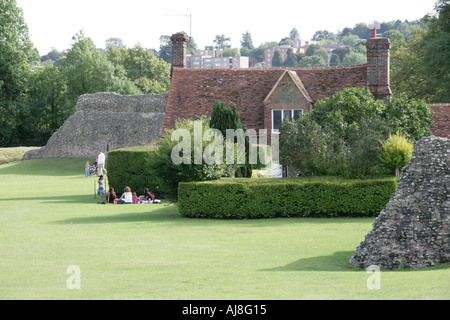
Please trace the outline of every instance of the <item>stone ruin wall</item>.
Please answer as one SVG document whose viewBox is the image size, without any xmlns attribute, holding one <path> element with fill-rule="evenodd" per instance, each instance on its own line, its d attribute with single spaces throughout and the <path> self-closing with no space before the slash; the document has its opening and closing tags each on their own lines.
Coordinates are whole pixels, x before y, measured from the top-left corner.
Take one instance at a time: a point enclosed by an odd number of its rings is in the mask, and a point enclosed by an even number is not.
<svg viewBox="0 0 450 320">
<path fill-rule="evenodd" d="M 366 268 L 373 265 L 377 266 L 381 269 L 399 269 L 404 267 L 419 268 L 450 262 L 450 139 L 431 136 L 422 139 L 416 144 L 412 158 L 402 171 L 402 175 L 398 182 L 397 190 L 384 209 L 379 215 L 373 225 L 373 229 L 366 236 L 364 241 L 360 244 L 350 262 L 354 267 Z"/>
<path fill-rule="evenodd" d="M 29 151 L 24 155 L 23 160 L 42 158 L 97 158 L 97 150 L 107 151 L 127 147 L 146 145 L 150 144 L 161 136 L 168 94 L 164 93 L 160 95 L 153 94 L 143 95 L 121 95 L 113 93 L 82 94 L 77 103 L 77 112 L 68 118 L 60 129 L 53 134 L 45 146 L 39 149 Z"/>
</svg>

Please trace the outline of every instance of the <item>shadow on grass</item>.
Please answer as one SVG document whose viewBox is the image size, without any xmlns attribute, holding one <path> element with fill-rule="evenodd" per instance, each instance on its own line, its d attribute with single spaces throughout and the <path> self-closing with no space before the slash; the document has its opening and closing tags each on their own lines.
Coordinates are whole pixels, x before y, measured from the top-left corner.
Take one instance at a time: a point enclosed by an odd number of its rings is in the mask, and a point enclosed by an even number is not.
<svg viewBox="0 0 450 320">
<path fill-rule="evenodd" d="M 277 272 L 282 271 L 323 271 L 350 272 L 361 271 L 365 272 L 365 270 L 361 268 L 357 268 L 350 265 L 349 261 L 353 255 L 355 251 L 340 251 L 331 255 L 314 257 L 301 259 L 283 266 L 267 269 L 262 269 L 259 271 L 273 271 Z M 421 269 L 406 268 L 395 270 L 389 270 L 389 272 L 409 272 L 432 271 L 443 269 L 450 269 L 450 264 L 443 263 L 432 267 L 421 268 Z"/>
<path fill-rule="evenodd" d="M 69 203 L 88 204 L 92 204 L 98 202 L 98 196 L 95 198 L 93 193 L 89 195 L 80 195 L 58 196 L 47 196 L 39 197 L 41 196 L 30 197 L 26 197 L 6 198 L 0 199 L 0 201 L 28 201 L 44 203 Z"/>
<path fill-rule="evenodd" d="M 150 204 L 149 206 L 162 206 L 158 209 L 152 208 L 151 212 L 134 212 L 111 215 L 105 215 L 78 217 L 73 217 L 68 219 L 50 222 L 52 224 L 59 224 L 63 225 L 68 224 L 102 224 L 119 223 L 142 222 L 172 222 L 183 219 L 185 219 L 178 214 L 178 212 L 174 212 L 173 207 L 166 207 L 160 204 L 156 204 L 154 205 Z M 134 205 L 114 205 L 117 206 L 136 206 Z"/>
<path fill-rule="evenodd" d="M 361 270 L 350 265 L 349 262 L 350 258 L 354 255 L 354 251 L 342 251 L 340 252 L 336 252 L 332 255 L 315 257 L 301 259 L 283 266 L 267 269 L 263 269 L 259 271 L 354 271 Z"/>
</svg>

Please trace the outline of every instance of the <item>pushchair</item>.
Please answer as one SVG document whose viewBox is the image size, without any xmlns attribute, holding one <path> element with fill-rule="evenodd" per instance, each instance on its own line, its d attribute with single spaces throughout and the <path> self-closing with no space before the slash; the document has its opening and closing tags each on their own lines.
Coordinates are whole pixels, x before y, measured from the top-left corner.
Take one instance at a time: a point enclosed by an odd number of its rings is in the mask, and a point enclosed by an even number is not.
<svg viewBox="0 0 450 320">
<path fill-rule="evenodd" d="M 92 176 L 94 176 L 98 174 L 98 167 L 97 162 L 96 160 L 93 164 L 93 165 L 90 166 L 89 170 L 89 174 Z"/>
</svg>

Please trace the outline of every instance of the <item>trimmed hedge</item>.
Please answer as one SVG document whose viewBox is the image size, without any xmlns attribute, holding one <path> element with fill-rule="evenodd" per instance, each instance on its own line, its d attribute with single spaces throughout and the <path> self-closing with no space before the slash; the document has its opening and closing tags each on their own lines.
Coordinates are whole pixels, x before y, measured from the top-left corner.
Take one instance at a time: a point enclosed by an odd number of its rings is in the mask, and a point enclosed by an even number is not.
<svg viewBox="0 0 450 320">
<path fill-rule="evenodd" d="M 267 179 L 223 179 L 215 181 L 179 183 L 178 204 L 180 214 L 187 217 L 200 218 L 233 219 L 242 219 L 288 217 L 336 217 L 376 216 L 384 208 L 394 192 L 396 191 L 397 183 L 395 178 L 384 178 L 364 180 L 352 180 L 333 177 L 317 177 L 313 178 Z"/>
<path fill-rule="evenodd" d="M 108 152 L 106 164 L 108 173 L 107 177 L 109 186 L 114 188 L 118 196 L 120 196 L 126 186 L 129 186 L 133 192 L 135 192 L 139 195 L 143 193 L 144 188 L 148 188 L 151 192 L 156 194 L 157 197 L 161 197 L 158 186 L 157 186 L 149 173 L 148 168 L 147 160 L 152 152 L 155 150 L 155 146 L 142 146 L 140 147 L 136 147 L 119 149 Z"/>
</svg>

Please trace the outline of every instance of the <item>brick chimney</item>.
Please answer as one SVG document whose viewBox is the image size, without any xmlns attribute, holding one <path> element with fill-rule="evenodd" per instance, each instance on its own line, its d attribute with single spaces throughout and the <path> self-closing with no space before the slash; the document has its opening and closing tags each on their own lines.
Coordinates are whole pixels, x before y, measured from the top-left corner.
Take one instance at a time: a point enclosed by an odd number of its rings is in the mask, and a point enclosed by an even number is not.
<svg viewBox="0 0 450 320">
<path fill-rule="evenodd" d="M 388 38 L 376 38 L 376 29 L 371 32 L 372 37 L 368 39 L 366 43 L 367 53 L 367 83 L 368 87 L 376 99 L 384 99 L 391 96 L 392 92 L 390 88 L 390 52 L 391 44 Z"/>
<path fill-rule="evenodd" d="M 172 68 L 186 68 L 187 66 L 186 58 L 187 52 L 188 36 L 184 34 L 180 33 L 182 34 L 173 34 L 171 38 L 170 38 L 172 42 L 173 45 L 172 50 Z"/>
</svg>

